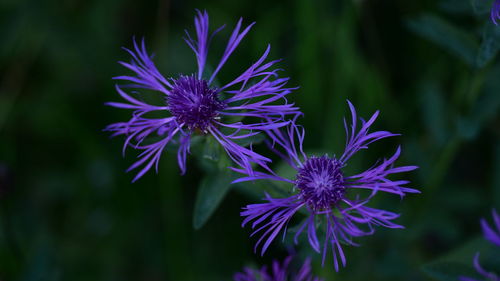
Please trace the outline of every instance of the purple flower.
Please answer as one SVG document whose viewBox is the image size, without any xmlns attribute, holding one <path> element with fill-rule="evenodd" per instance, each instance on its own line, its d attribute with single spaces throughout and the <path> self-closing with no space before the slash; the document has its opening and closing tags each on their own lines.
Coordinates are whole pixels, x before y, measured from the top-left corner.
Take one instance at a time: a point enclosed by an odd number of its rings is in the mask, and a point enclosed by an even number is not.
<svg viewBox="0 0 500 281">
<path fill-rule="evenodd" d="M 497 210 L 492 210 L 492 214 L 494 222 L 494 226 L 496 227 L 496 231 L 491 227 L 490 227 L 485 219 L 481 219 L 481 225 L 485 238 L 493 244 L 500 247 L 500 217 L 496 211 Z M 476 253 L 473 262 L 475 268 L 478 273 L 486 279 L 484 280 L 493 281 L 500 281 L 500 276 L 497 276 L 494 272 L 489 272 L 482 268 L 479 261 L 479 253 Z M 460 281 L 476 281 L 478 280 L 468 277 L 460 277 Z"/>
<path fill-rule="evenodd" d="M 497 20 L 500 19 L 500 0 L 495 0 L 493 3 L 490 14 L 491 20 L 493 21 L 496 26 L 497 24 Z"/>
<path fill-rule="evenodd" d="M 239 20 L 230 37 L 222 57 L 212 73 L 208 74 L 206 70 L 209 43 L 215 34 L 224 27 L 219 28 L 209 36 L 209 18 L 207 12 L 197 11 L 195 18 L 196 40 L 191 37 L 187 31 L 185 40 L 196 56 L 198 68 L 196 73 L 166 79 L 158 70 L 146 50 L 144 40 L 140 46 L 134 41 L 134 50 L 125 49 L 132 57 L 132 63 L 119 62 L 132 71 L 135 75 L 114 77 L 129 82 L 127 87 L 151 90 L 159 93 L 163 101 L 157 106 L 144 101 L 136 91 L 126 93 L 120 86 L 116 86 L 117 91 L 127 103 L 107 102 L 112 107 L 134 110 L 130 120 L 109 125 L 106 130 L 113 132 L 113 136 L 122 135 L 126 136 L 123 151 L 129 146 L 141 151 L 136 162 L 127 171 L 143 166 L 133 181 L 137 180 L 154 165 L 158 168 L 159 159 L 167 144 L 174 143 L 178 145 L 177 158 L 182 173 L 186 172 L 186 156 L 190 151 L 190 141 L 193 134 L 212 135 L 223 147 L 231 159 L 251 173 L 251 163 L 255 163 L 265 168 L 271 160 L 254 152 L 249 148 L 237 144 L 237 140 L 252 136 L 288 124 L 284 116 L 300 114 L 299 109 L 286 101 L 286 97 L 293 89 L 284 87 L 290 78 L 278 78 L 277 73 L 280 69 L 272 69 L 278 60 L 265 62 L 270 50 L 270 45 L 257 61 L 232 81 L 218 87 L 213 85 L 218 73 L 254 23 L 242 28 L 242 19 Z M 232 121 L 227 119 L 250 117 L 252 122 Z"/>
<path fill-rule="evenodd" d="M 260 270 L 256 270 L 248 267 L 244 268 L 244 272 L 234 274 L 234 281 L 302 281 L 321 281 L 323 280 L 312 275 L 311 263 L 310 259 L 306 259 L 302 267 L 296 272 L 292 273 L 289 269 L 291 261 L 293 257 L 289 255 L 282 263 L 281 262 L 274 260 L 270 271 L 265 265 Z"/>
<path fill-rule="evenodd" d="M 367 121 L 361 119 L 361 126 L 358 130 L 356 111 L 352 104 L 348 102 L 352 115 L 352 123 L 349 127 L 344 120 L 347 136 L 347 142 L 343 154 L 338 158 L 334 156 L 308 157 L 303 151 L 304 130 L 293 122 L 288 126 L 286 131 L 275 129 L 269 133 L 274 143 L 270 146 L 274 151 L 282 156 L 296 171 L 295 179 L 287 179 L 274 174 L 258 172 L 238 180 L 243 181 L 259 179 L 268 179 L 282 181 L 292 184 L 296 193 L 288 198 L 273 198 L 266 194 L 265 203 L 247 205 L 241 215 L 245 217 L 243 226 L 251 222 L 254 231 L 252 235 L 261 234 L 255 246 L 255 250 L 261 246 L 261 256 L 282 229 L 286 235 L 288 222 L 300 210 L 306 211 L 307 217 L 298 227 L 294 239 L 296 244 L 298 237 L 306 230 L 310 246 L 318 253 L 322 252 L 323 264 L 329 247 L 332 251 L 335 269 L 339 269 L 338 258 L 345 267 L 346 261 L 341 244 L 357 245 L 351 238 L 374 234 L 374 226 L 381 226 L 389 228 L 403 228 L 403 226 L 391 222 L 400 215 L 388 211 L 367 207 L 368 202 L 379 191 L 396 194 L 402 197 L 407 193 L 419 193 L 414 189 L 404 187 L 409 181 L 388 179 L 388 175 L 415 170 L 416 166 L 395 167 L 394 164 L 401 152 L 399 147 L 391 158 L 381 160 L 366 171 L 353 175 L 343 173 L 349 159 L 357 152 L 375 141 L 396 135 L 386 131 L 368 132 L 378 115 L 378 111 Z M 318 226 L 324 229 L 324 241 L 321 247 L 317 232 Z M 369 190 L 369 195 L 363 198 L 360 190 Z M 276 144 L 283 149 L 284 153 L 274 148 Z M 244 174 L 244 169 L 233 169 Z"/>
</svg>

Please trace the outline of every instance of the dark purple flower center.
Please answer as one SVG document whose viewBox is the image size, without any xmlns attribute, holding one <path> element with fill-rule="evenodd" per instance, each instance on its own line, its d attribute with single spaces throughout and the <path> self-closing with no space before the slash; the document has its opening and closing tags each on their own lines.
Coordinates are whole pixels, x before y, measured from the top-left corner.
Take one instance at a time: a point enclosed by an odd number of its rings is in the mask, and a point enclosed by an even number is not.
<svg viewBox="0 0 500 281">
<path fill-rule="evenodd" d="M 216 89 L 210 88 L 207 81 L 198 79 L 193 76 L 181 76 L 181 77 L 173 81 L 173 88 L 167 98 L 167 101 L 171 114 L 176 117 L 179 124 L 183 124 L 191 130 L 200 130 L 205 133 L 210 125 L 217 116 L 219 111 L 225 107 L 225 103 L 218 99 L 218 93 Z"/>
<path fill-rule="evenodd" d="M 299 170 L 297 174 L 295 183 L 300 192 L 299 195 L 304 202 L 306 202 L 311 209 L 317 211 L 329 209 L 343 199 L 345 192 L 345 183 L 343 174 L 341 170 L 343 164 L 335 158 L 330 158 L 326 156 L 320 157 L 312 157 L 307 160 Z"/>
</svg>

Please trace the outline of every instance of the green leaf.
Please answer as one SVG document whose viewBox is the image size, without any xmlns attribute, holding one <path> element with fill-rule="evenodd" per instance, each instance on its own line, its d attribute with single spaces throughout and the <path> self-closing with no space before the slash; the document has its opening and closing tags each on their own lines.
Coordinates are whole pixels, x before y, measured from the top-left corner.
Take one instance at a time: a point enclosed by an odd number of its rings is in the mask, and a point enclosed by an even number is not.
<svg viewBox="0 0 500 281">
<path fill-rule="evenodd" d="M 251 145 L 255 145 L 263 142 L 265 139 L 266 138 L 264 134 L 263 133 L 259 133 L 259 134 L 248 137 L 242 138 L 244 139 L 239 139 L 235 140 L 235 143 L 244 147 L 247 147 Z M 245 133 L 248 133 L 248 131 L 245 131 Z"/>
<path fill-rule="evenodd" d="M 456 130 L 458 135 L 462 138 L 467 139 L 465 140 L 470 140 L 475 138 L 479 132 L 482 124 L 477 119 L 468 117 L 458 117 L 456 120 Z"/>
<path fill-rule="evenodd" d="M 483 32 L 482 41 L 478 50 L 476 58 L 476 65 L 480 68 L 485 66 L 494 59 L 500 48 L 500 29 L 490 21 L 488 20 L 484 27 Z"/>
<path fill-rule="evenodd" d="M 492 1 L 484 0 L 470 0 L 471 5 L 473 10 L 475 14 L 482 17 L 490 13 L 490 10 L 492 5 Z M 488 19 L 489 21 L 489 16 Z"/>
<path fill-rule="evenodd" d="M 470 110 L 468 114 L 456 119 L 456 123 L 457 133 L 462 137 L 466 139 L 474 139 L 482 129 L 494 118 L 498 115 L 498 111 L 500 108 L 500 95 L 498 94 L 497 81 L 500 74 L 500 67 L 497 67 L 489 72 L 484 85 L 484 91 L 478 92 L 479 96 Z"/>
<path fill-rule="evenodd" d="M 472 6 L 469 0 L 441 0 L 438 5 L 440 9 L 448 13 L 453 14 L 465 14 L 463 15 L 471 14 L 473 11 Z"/>
<path fill-rule="evenodd" d="M 199 165 L 205 172 L 210 173 L 218 172 L 218 170 L 223 170 L 230 166 L 231 162 L 228 157 L 220 143 L 211 135 L 204 136 L 202 140 L 193 145 L 191 150 L 197 161 Z"/>
<path fill-rule="evenodd" d="M 420 100 L 424 124 L 436 143 L 440 146 L 444 144 L 449 137 L 450 133 L 447 126 L 447 117 L 450 116 L 450 112 L 445 101 L 443 93 L 437 84 L 437 82 L 433 80 L 427 80 L 422 83 L 420 92 L 421 92 Z"/>
<path fill-rule="evenodd" d="M 229 170 L 228 170 L 210 174 L 203 179 L 198 190 L 193 213 L 193 227 L 196 229 L 200 229 L 208 220 L 220 204 L 231 186 L 231 182 L 237 178 L 237 174 Z"/>
<path fill-rule="evenodd" d="M 219 160 L 220 156 L 220 144 L 213 137 L 209 136 L 207 136 L 206 141 L 204 145 L 203 152 L 203 158 L 210 160 L 215 162 Z"/>
<path fill-rule="evenodd" d="M 280 181 L 258 180 L 254 181 L 250 181 L 242 182 L 238 184 L 238 189 L 244 193 L 248 195 L 254 199 L 259 201 L 264 197 L 265 193 L 269 194 L 272 198 L 282 198 L 291 196 L 293 191 L 293 185 L 287 184 L 288 186 L 280 184 Z"/>
<path fill-rule="evenodd" d="M 428 264 L 422 266 L 422 271 L 426 273 L 429 276 L 437 280 L 444 281 L 458 280 L 459 276 L 479 277 L 473 266 L 473 258 L 476 253 L 480 253 L 481 260 L 481 264 L 487 266 L 487 268 L 497 268 L 498 262 L 496 257 L 498 254 L 497 249 L 490 243 L 481 236 L 472 240 L 461 247 Z"/>
<path fill-rule="evenodd" d="M 460 29 L 443 19 L 433 15 L 425 14 L 407 22 L 409 28 L 414 32 L 424 38 L 432 42 L 446 50 L 450 53 L 456 56 L 471 66 L 476 66 L 476 55 L 478 47 L 478 44 L 474 37 Z"/>
<path fill-rule="evenodd" d="M 429 276 L 436 280 L 443 281 L 455 281 L 459 280 L 459 277 L 464 276 L 470 277 L 478 275 L 473 268 L 471 264 L 466 264 L 454 262 L 439 262 L 423 266 L 422 270 Z"/>
</svg>

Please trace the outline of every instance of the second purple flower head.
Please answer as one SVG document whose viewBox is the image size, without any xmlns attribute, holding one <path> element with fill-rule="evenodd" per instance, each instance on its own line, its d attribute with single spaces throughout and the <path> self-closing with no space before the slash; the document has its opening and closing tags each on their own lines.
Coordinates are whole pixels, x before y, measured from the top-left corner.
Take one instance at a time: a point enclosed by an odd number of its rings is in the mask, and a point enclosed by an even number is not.
<svg viewBox="0 0 500 281">
<path fill-rule="evenodd" d="M 346 259 L 341 245 L 357 245 L 352 238 L 374 234 L 374 226 L 381 226 L 389 228 L 404 228 L 392 221 L 400 216 L 395 213 L 367 206 L 371 198 L 379 192 L 393 193 L 402 197 L 407 193 L 419 193 L 419 191 L 404 186 L 410 182 L 406 180 L 389 180 L 389 175 L 415 170 L 416 166 L 395 167 L 395 163 L 401 152 L 399 147 L 390 158 L 379 161 L 369 169 L 354 175 L 345 174 L 344 169 L 353 155 L 373 142 L 396 135 L 386 131 L 369 132 L 369 128 L 375 121 L 378 115 L 378 111 L 367 121 L 360 118 L 362 125 L 358 128 L 358 119 L 354 106 L 349 102 L 352 119 L 350 127 L 345 121 L 347 137 L 345 150 L 340 157 L 320 156 L 322 157 L 308 156 L 303 152 L 302 145 L 305 133 L 303 128 L 293 123 L 285 130 L 276 129 L 269 133 L 273 142 L 271 148 L 280 155 L 296 170 L 295 178 L 284 178 L 272 173 L 256 172 L 238 180 L 249 181 L 260 179 L 278 180 L 289 183 L 296 192 L 288 198 L 276 198 L 266 195 L 265 203 L 247 205 L 241 214 L 244 218 L 243 225 L 250 224 L 254 231 L 252 235 L 260 235 L 254 249 L 261 247 L 261 255 L 265 252 L 271 243 L 282 230 L 286 234 L 289 221 L 302 210 L 308 215 L 298 227 L 294 237 L 296 244 L 300 235 L 306 231 L 309 244 L 314 250 L 322 254 L 323 264 L 329 247 L 332 251 L 335 269 L 339 270 L 339 261 L 345 267 Z M 318 235 L 318 227 L 324 231 L 324 241 L 320 242 Z M 359 190 L 368 190 L 368 194 L 363 198 Z M 245 169 L 233 169 L 241 173 L 245 173 Z M 276 147 L 283 148 L 279 152 Z"/>
</svg>

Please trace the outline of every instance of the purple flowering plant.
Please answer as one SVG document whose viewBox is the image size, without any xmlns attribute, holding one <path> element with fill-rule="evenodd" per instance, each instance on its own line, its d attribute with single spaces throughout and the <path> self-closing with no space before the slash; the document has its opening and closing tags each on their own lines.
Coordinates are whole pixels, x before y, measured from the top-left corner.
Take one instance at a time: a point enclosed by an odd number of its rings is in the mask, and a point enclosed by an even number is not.
<svg viewBox="0 0 500 281">
<path fill-rule="evenodd" d="M 287 224 L 301 212 L 306 218 L 294 227 L 295 233 L 293 241 L 297 244 L 300 236 L 307 233 L 307 239 L 312 249 L 321 254 L 323 266 L 330 247 L 335 269 L 347 265 L 343 245 L 359 246 L 354 238 L 373 234 L 377 226 L 389 228 L 404 228 L 394 221 L 400 214 L 368 206 L 372 198 L 380 192 L 395 194 L 403 197 L 408 193 L 420 193 L 415 189 L 407 187 L 409 181 L 388 179 L 391 175 L 415 170 L 416 166 L 395 166 L 401 152 L 400 146 L 391 157 L 380 160 L 363 172 L 351 175 L 344 171 L 352 156 L 375 141 L 398 135 L 387 131 L 369 132 L 380 112 L 375 112 L 367 121 L 358 117 L 354 106 L 348 101 L 351 117 L 350 125 L 344 120 L 347 137 L 346 146 L 341 156 L 307 156 L 303 149 L 305 129 L 296 123 L 302 112 L 286 98 L 295 88 L 286 87 L 289 79 L 278 76 L 277 60 L 267 61 L 270 45 L 258 60 L 231 81 L 219 85 L 216 81 L 221 70 L 254 23 L 244 27 L 241 18 L 232 32 L 218 64 L 209 72 L 208 59 L 210 41 L 224 26 L 209 34 L 209 16 L 206 11 L 197 11 L 194 21 L 196 33 L 194 38 L 186 31 L 185 41 L 195 54 L 198 69 L 193 73 L 166 78 L 157 68 L 152 55 L 147 52 L 144 39 L 138 44 L 134 39 L 133 50 L 125 49 L 132 58 L 131 62 L 119 62 L 133 74 L 115 77 L 116 80 L 125 81 L 126 85 L 116 85 L 116 90 L 125 102 L 110 102 L 106 105 L 132 111 L 129 121 L 114 123 L 105 128 L 115 136 L 124 135 L 123 154 L 129 147 L 139 151 L 138 159 L 127 171 L 140 169 L 132 181 L 138 180 L 155 165 L 156 173 L 163 151 L 177 150 L 177 162 L 183 175 L 186 171 L 186 161 L 195 139 L 204 138 L 209 145 L 215 143 L 234 164 L 230 169 L 238 173 L 240 179 L 228 174 L 229 168 L 203 180 L 195 205 L 194 216 L 194 228 L 201 227 L 225 194 L 230 181 L 237 183 L 260 180 L 284 183 L 286 191 L 283 197 L 266 195 L 265 202 L 247 205 L 240 214 L 244 217 L 242 225 L 252 224 L 253 235 L 260 235 L 254 247 L 263 255 L 278 235 L 283 231 L 283 238 L 290 230 Z M 291 256 L 282 262 L 274 261 L 271 268 L 264 267 L 259 270 L 247 268 L 233 277 L 237 281 L 321 281 L 312 275 L 311 262 L 309 257 L 297 272 L 290 271 Z M 293 177 L 283 177 L 274 172 L 268 165 L 271 159 L 254 151 L 253 143 L 256 136 L 264 136 L 271 152 L 282 158 L 294 171 Z M 146 101 L 149 95 L 159 96 L 158 103 Z M 230 164 L 221 160 L 218 165 L 228 168 Z M 208 194 L 212 197 L 207 200 L 199 199 Z"/>
<path fill-rule="evenodd" d="M 234 281 L 323 281 L 320 278 L 313 276 L 312 271 L 311 263 L 311 259 L 307 258 L 301 268 L 295 271 L 291 265 L 292 260 L 294 256 L 289 256 L 281 262 L 274 260 L 271 267 L 264 266 L 258 270 L 248 267 L 244 268 L 243 272 L 239 272 L 234 275 Z"/>
<path fill-rule="evenodd" d="M 261 133 L 287 125 L 286 116 L 300 114 L 299 109 L 287 101 L 286 96 L 294 89 L 286 87 L 289 78 L 278 78 L 279 69 L 274 66 L 279 60 L 266 61 L 270 51 L 269 45 L 261 57 L 233 80 L 216 87 L 215 82 L 218 74 L 242 40 L 250 30 L 254 23 L 244 27 L 240 18 L 230 37 L 221 58 L 212 73 L 207 71 L 209 45 L 215 34 L 222 30 L 224 26 L 209 34 L 209 18 L 206 11 L 197 11 L 194 22 L 196 31 L 195 39 L 186 31 L 185 41 L 195 54 L 198 68 L 193 74 L 181 74 L 168 79 L 156 68 L 152 55 L 148 54 L 143 39 L 141 45 L 134 41 L 134 50 L 125 49 L 133 59 L 130 63 L 120 62 L 123 66 L 132 71 L 132 75 L 119 76 L 114 78 L 129 83 L 123 86 L 116 85 L 116 91 L 126 102 L 110 102 L 106 104 L 114 107 L 133 111 L 129 121 L 115 123 L 107 126 L 106 130 L 111 131 L 113 136 L 124 135 L 123 154 L 128 146 L 140 151 L 138 159 L 127 171 L 141 168 L 133 180 L 136 181 L 154 166 L 157 172 L 159 161 L 168 144 L 177 144 L 177 159 L 182 175 L 186 170 L 186 158 L 190 151 L 191 140 L 197 135 L 205 136 L 210 135 L 221 145 L 231 160 L 251 174 L 253 164 L 266 168 L 271 160 L 253 151 L 252 147 L 243 145 L 241 141 L 255 136 Z M 126 92 L 123 88 L 151 90 L 161 97 L 162 103 L 153 105 L 143 100 L 137 91 Z"/>
<path fill-rule="evenodd" d="M 497 248 L 497 252 L 500 251 L 500 217 L 494 208 L 492 211 L 493 223 L 493 227 L 489 225 L 485 218 L 481 219 L 481 225 L 485 240 L 487 240 Z M 478 274 L 479 274 L 487 281 L 500 281 L 500 277 L 497 273 L 486 270 L 481 266 L 479 259 L 480 254 L 477 252 L 473 260 L 473 264 Z M 464 276 L 460 277 L 460 281 L 480 281 L 470 277 L 465 277 Z"/>
<path fill-rule="evenodd" d="M 354 106 L 348 102 L 351 113 L 351 125 L 344 120 L 347 137 L 345 149 L 340 157 L 323 155 L 319 157 L 306 155 L 303 150 L 305 130 L 294 122 L 284 129 L 274 129 L 269 134 L 272 141 L 270 147 L 275 153 L 280 155 L 296 172 L 295 178 L 285 178 L 273 173 L 263 172 L 255 172 L 238 179 L 238 182 L 264 179 L 288 183 L 294 191 L 294 195 L 284 198 L 274 198 L 266 193 L 265 203 L 251 204 L 245 207 L 241 213 L 244 218 L 243 225 L 251 224 L 253 231 L 252 236 L 261 235 L 255 245 L 255 252 L 260 246 L 262 256 L 281 231 L 286 235 L 289 222 L 300 212 L 306 213 L 307 217 L 297 228 L 294 238 L 296 244 L 302 232 L 307 232 L 308 242 L 315 251 L 322 254 L 322 264 L 324 264 L 327 251 L 331 246 L 335 269 L 339 270 L 339 260 L 344 267 L 347 263 L 341 244 L 357 246 L 353 238 L 374 234 L 375 226 L 391 228 L 404 228 L 392 221 L 400 216 L 392 212 L 367 206 L 371 200 L 378 192 L 397 194 L 402 197 L 407 193 L 419 193 L 419 191 L 404 186 L 410 182 L 406 180 L 392 180 L 388 178 L 391 174 L 413 171 L 417 166 L 395 166 L 395 162 L 399 158 L 401 151 L 399 147 L 391 157 L 379 161 L 367 170 L 354 175 L 345 174 L 344 169 L 354 154 L 376 141 L 397 135 L 386 131 L 368 132 L 380 112 L 376 112 L 366 121 L 357 116 Z M 318 227 L 324 230 L 324 241 L 321 243 L 318 237 Z M 245 174 L 245 169 L 235 168 L 237 172 Z M 367 196 L 363 197 L 361 190 L 369 191 Z M 358 118 L 361 124 L 358 128 Z"/>
</svg>

